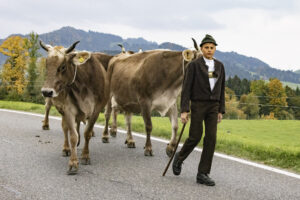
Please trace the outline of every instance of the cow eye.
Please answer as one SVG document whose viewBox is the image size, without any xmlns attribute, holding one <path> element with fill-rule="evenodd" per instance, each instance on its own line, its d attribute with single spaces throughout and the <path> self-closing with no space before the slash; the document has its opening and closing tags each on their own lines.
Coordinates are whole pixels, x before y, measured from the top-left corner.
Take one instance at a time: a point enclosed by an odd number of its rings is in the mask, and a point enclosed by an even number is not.
<svg viewBox="0 0 300 200">
<path fill-rule="evenodd" d="M 64 72 L 66 68 L 66 67 L 67 66 L 63 65 L 59 67 L 57 71 L 60 72 Z"/>
</svg>

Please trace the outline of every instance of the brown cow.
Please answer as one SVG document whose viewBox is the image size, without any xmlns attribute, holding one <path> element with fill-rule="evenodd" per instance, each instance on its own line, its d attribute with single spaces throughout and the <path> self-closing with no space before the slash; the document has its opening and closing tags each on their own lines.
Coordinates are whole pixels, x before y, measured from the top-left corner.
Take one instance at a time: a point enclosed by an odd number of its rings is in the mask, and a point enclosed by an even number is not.
<svg viewBox="0 0 300 200">
<path fill-rule="evenodd" d="M 131 119 L 132 113 L 142 113 L 143 118 L 147 135 L 144 154 L 147 156 L 152 156 L 152 148 L 150 136 L 152 130 L 151 113 L 152 110 L 156 110 L 163 116 L 168 115 L 172 124 L 172 136 L 169 144 L 168 144 L 166 152 L 170 156 L 174 149 L 176 142 L 176 137 L 178 126 L 178 114 L 176 100 L 180 92 L 184 76 L 184 72 L 185 68 L 190 61 L 200 56 L 200 52 L 196 51 L 186 50 L 182 52 L 178 51 L 162 50 L 153 50 L 130 55 L 128 54 L 121 54 L 118 56 L 112 58 L 109 63 L 108 74 L 110 85 L 110 94 L 121 109 L 125 111 L 126 122 L 128 127 L 126 143 L 130 148 L 135 146 L 131 131 Z M 107 134 L 107 128 L 105 128 L 104 134 Z M 109 117 L 111 115 L 105 115 Z M 108 122 L 109 118 L 106 119 Z"/>
<path fill-rule="evenodd" d="M 45 130 L 50 130 L 49 123 L 49 116 L 50 110 L 53 104 L 51 98 L 47 98 L 46 96 L 45 101 L 45 116 L 43 121 L 42 129 Z M 52 47 L 51 45 L 44 45 L 40 40 L 40 43 L 41 47 L 47 51 L 49 56 L 50 55 L 56 54 L 60 56 L 61 56 L 65 53 L 67 49 L 62 46 L 56 46 Z M 68 153 L 71 153 L 67 151 L 65 152 L 63 152 L 63 156 L 68 156 Z M 72 46 L 72 52 L 74 48 Z M 79 128 L 78 129 L 79 131 Z M 67 154 L 64 154 L 65 153 Z"/>
<path fill-rule="evenodd" d="M 69 163 L 69 174 L 76 173 L 78 169 L 77 147 L 76 145 L 78 141 L 78 133 L 76 129 L 76 122 L 87 122 L 84 133 L 85 143 L 82 151 L 81 160 L 83 164 L 90 164 L 89 149 L 89 142 L 94 125 L 100 112 L 106 104 L 109 96 L 109 90 L 105 67 L 112 56 L 109 56 L 105 54 L 97 53 L 93 54 L 89 52 L 71 52 L 75 47 L 78 42 L 76 42 L 69 48 L 63 52 L 60 50 L 54 51 L 52 46 L 40 44 L 48 52 L 48 56 L 46 60 L 46 80 L 42 89 L 43 96 L 52 98 L 53 105 L 55 106 L 62 115 L 62 124 L 64 132 L 70 134 L 71 152 Z M 68 146 L 68 143 L 64 145 Z"/>
<path fill-rule="evenodd" d="M 102 140 L 103 143 L 109 143 L 108 127 L 108 123 L 110 118 L 110 114 L 112 115 L 113 119 L 110 129 L 110 134 L 112 137 L 116 137 L 117 133 L 117 116 L 120 111 L 121 108 L 117 104 L 113 96 L 111 96 L 111 97 L 109 100 L 105 110 L 106 122 L 105 128 L 103 133 Z M 115 56 L 117 56 L 117 57 L 121 55 L 131 55 L 136 53 L 132 51 L 126 51 L 123 45 L 122 44 L 118 44 L 119 47 L 121 47 L 121 53 Z M 135 148 L 134 142 L 127 145 L 130 148 Z M 143 51 L 142 50 L 140 47 L 139 52 L 139 53 Z"/>
<path fill-rule="evenodd" d="M 40 40 L 40 46 L 45 50 L 48 52 L 48 57 L 52 57 L 55 56 L 59 59 L 61 59 L 63 55 L 65 55 L 67 50 L 69 51 L 73 51 L 75 47 L 76 46 L 72 46 L 68 49 L 67 49 L 62 46 L 56 46 L 52 47 L 51 45 L 44 45 Z M 53 104 L 52 99 L 53 98 L 46 97 L 45 100 L 45 115 L 42 126 L 43 130 L 48 130 L 50 129 L 49 124 L 49 116 L 50 110 Z M 65 129 L 63 128 L 66 127 L 62 124 L 63 129 L 65 138 L 64 145 L 62 153 L 62 156 L 70 156 L 70 151 L 68 137 L 68 131 Z M 77 130 L 78 132 L 79 133 L 80 125 L 80 121 L 77 121 Z M 78 146 L 80 143 L 80 134 L 79 134 L 78 135 L 79 137 L 78 142 Z"/>
</svg>

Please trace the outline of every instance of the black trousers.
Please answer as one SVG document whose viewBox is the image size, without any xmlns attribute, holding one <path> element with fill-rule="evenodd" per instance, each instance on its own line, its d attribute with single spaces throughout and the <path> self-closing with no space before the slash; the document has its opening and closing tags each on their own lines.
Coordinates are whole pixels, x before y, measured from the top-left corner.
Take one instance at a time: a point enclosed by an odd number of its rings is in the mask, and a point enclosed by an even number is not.
<svg viewBox="0 0 300 200">
<path fill-rule="evenodd" d="M 203 133 L 203 120 L 205 125 L 205 135 L 203 145 L 203 150 L 201 156 L 200 162 L 198 168 L 198 173 L 210 173 L 216 141 L 217 123 L 218 118 L 219 102 L 213 101 L 192 101 L 191 106 L 191 122 L 190 126 L 189 135 L 179 153 L 178 160 L 184 161 L 197 145 L 200 141 Z"/>
</svg>

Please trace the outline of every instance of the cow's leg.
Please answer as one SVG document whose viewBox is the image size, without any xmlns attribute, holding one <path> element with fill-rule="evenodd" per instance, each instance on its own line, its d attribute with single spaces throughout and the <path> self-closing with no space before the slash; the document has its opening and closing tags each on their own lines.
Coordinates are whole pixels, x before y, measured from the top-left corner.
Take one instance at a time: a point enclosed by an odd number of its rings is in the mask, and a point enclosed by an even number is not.
<svg viewBox="0 0 300 200">
<path fill-rule="evenodd" d="M 85 141 L 83 151 L 82 149 L 81 162 L 82 164 L 86 165 L 90 164 L 89 149 L 89 140 L 91 139 L 92 135 L 93 128 L 95 123 L 97 119 L 100 111 L 98 112 L 94 112 L 98 114 L 94 114 L 88 121 L 87 125 L 85 129 L 84 134 Z"/>
<path fill-rule="evenodd" d="M 125 144 L 127 144 L 127 147 L 130 148 L 135 148 L 135 143 L 132 136 L 131 129 L 131 121 L 132 113 L 125 113 L 125 116 L 127 128 L 127 137 L 125 141 Z"/>
<path fill-rule="evenodd" d="M 109 137 L 108 130 L 109 122 L 112 110 L 111 105 L 111 100 L 109 100 L 105 108 L 105 125 L 102 137 L 102 142 L 105 143 L 109 143 Z"/>
<path fill-rule="evenodd" d="M 153 156 L 151 140 L 151 133 L 152 129 L 151 112 L 151 103 L 149 101 L 143 100 L 141 101 L 140 99 L 140 102 L 142 113 L 143 118 L 146 131 L 146 135 L 147 134 L 144 154 L 146 156 Z"/>
<path fill-rule="evenodd" d="M 49 130 L 49 114 L 52 104 L 52 100 L 50 98 L 46 98 L 45 101 L 45 117 L 43 121 L 43 127 L 42 125 L 43 130 Z"/>
<path fill-rule="evenodd" d="M 81 145 L 80 144 L 80 121 L 78 120 L 76 120 L 76 128 L 78 135 L 78 141 L 77 146 Z"/>
<path fill-rule="evenodd" d="M 167 144 L 166 152 L 169 157 L 171 157 L 172 154 L 175 149 L 176 143 L 176 138 L 178 127 L 178 114 L 177 105 L 176 103 L 169 109 L 168 114 L 169 118 L 172 125 L 172 134 L 171 139 L 168 145 Z"/>
<path fill-rule="evenodd" d="M 118 112 L 119 108 L 118 110 L 118 105 L 115 100 L 114 97 L 112 97 L 111 102 L 111 106 L 112 110 L 113 120 L 110 130 L 110 134 L 112 137 L 116 137 L 117 133 L 117 118 Z"/>
<path fill-rule="evenodd" d="M 69 167 L 68 174 L 76 174 L 78 170 L 78 163 L 77 152 L 78 134 L 76 128 L 75 115 L 71 113 L 67 112 L 65 114 L 65 121 L 68 127 L 70 136 L 71 150 L 71 155 L 69 161 Z M 72 110 L 70 109 L 65 109 L 68 110 Z"/>
<path fill-rule="evenodd" d="M 112 137 L 116 137 L 117 135 L 117 121 L 118 109 L 117 107 L 113 107 L 112 110 L 113 119 L 110 130 L 110 134 Z"/>
<path fill-rule="evenodd" d="M 68 132 L 69 128 L 68 130 L 68 126 L 65 120 L 64 116 L 62 116 L 62 127 L 64 134 L 64 143 L 63 147 L 62 154 L 63 157 L 67 157 L 70 156 L 71 153 L 69 145 Z"/>
</svg>

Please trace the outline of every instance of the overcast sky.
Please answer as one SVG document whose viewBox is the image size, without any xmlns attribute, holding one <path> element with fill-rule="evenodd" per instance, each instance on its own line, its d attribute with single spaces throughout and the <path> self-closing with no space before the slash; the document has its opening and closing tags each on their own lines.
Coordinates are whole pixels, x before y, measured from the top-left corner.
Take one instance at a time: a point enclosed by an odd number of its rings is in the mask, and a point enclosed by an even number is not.
<svg viewBox="0 0 300 200">
<path fill-rule="evenodd" d="M 124 38 L 133 37 L 142 37 L 148 40 L 160 43 L 168 41 L 192 48 L 191 36 L 200 42 L 206 33 L 213 35 L 218 43 L 217 49 L 224 51 L 234 51 L 244 55 L 259 58 L 273 67 L 285 70 L 295 70 L 300 69 L 300 0 L 294 0 L 179 0 L 153 0 L 149 1 L 135 0 L 111 0 L 107 1 L 101 0 L 0 0 L 0 38 L 3 39 L 14 33 L 26 34 L 32 31 L 40 34 L 59 29 L 64 26 L 72 26 L 79 29 L 116 34 Z"/>
</svg>

